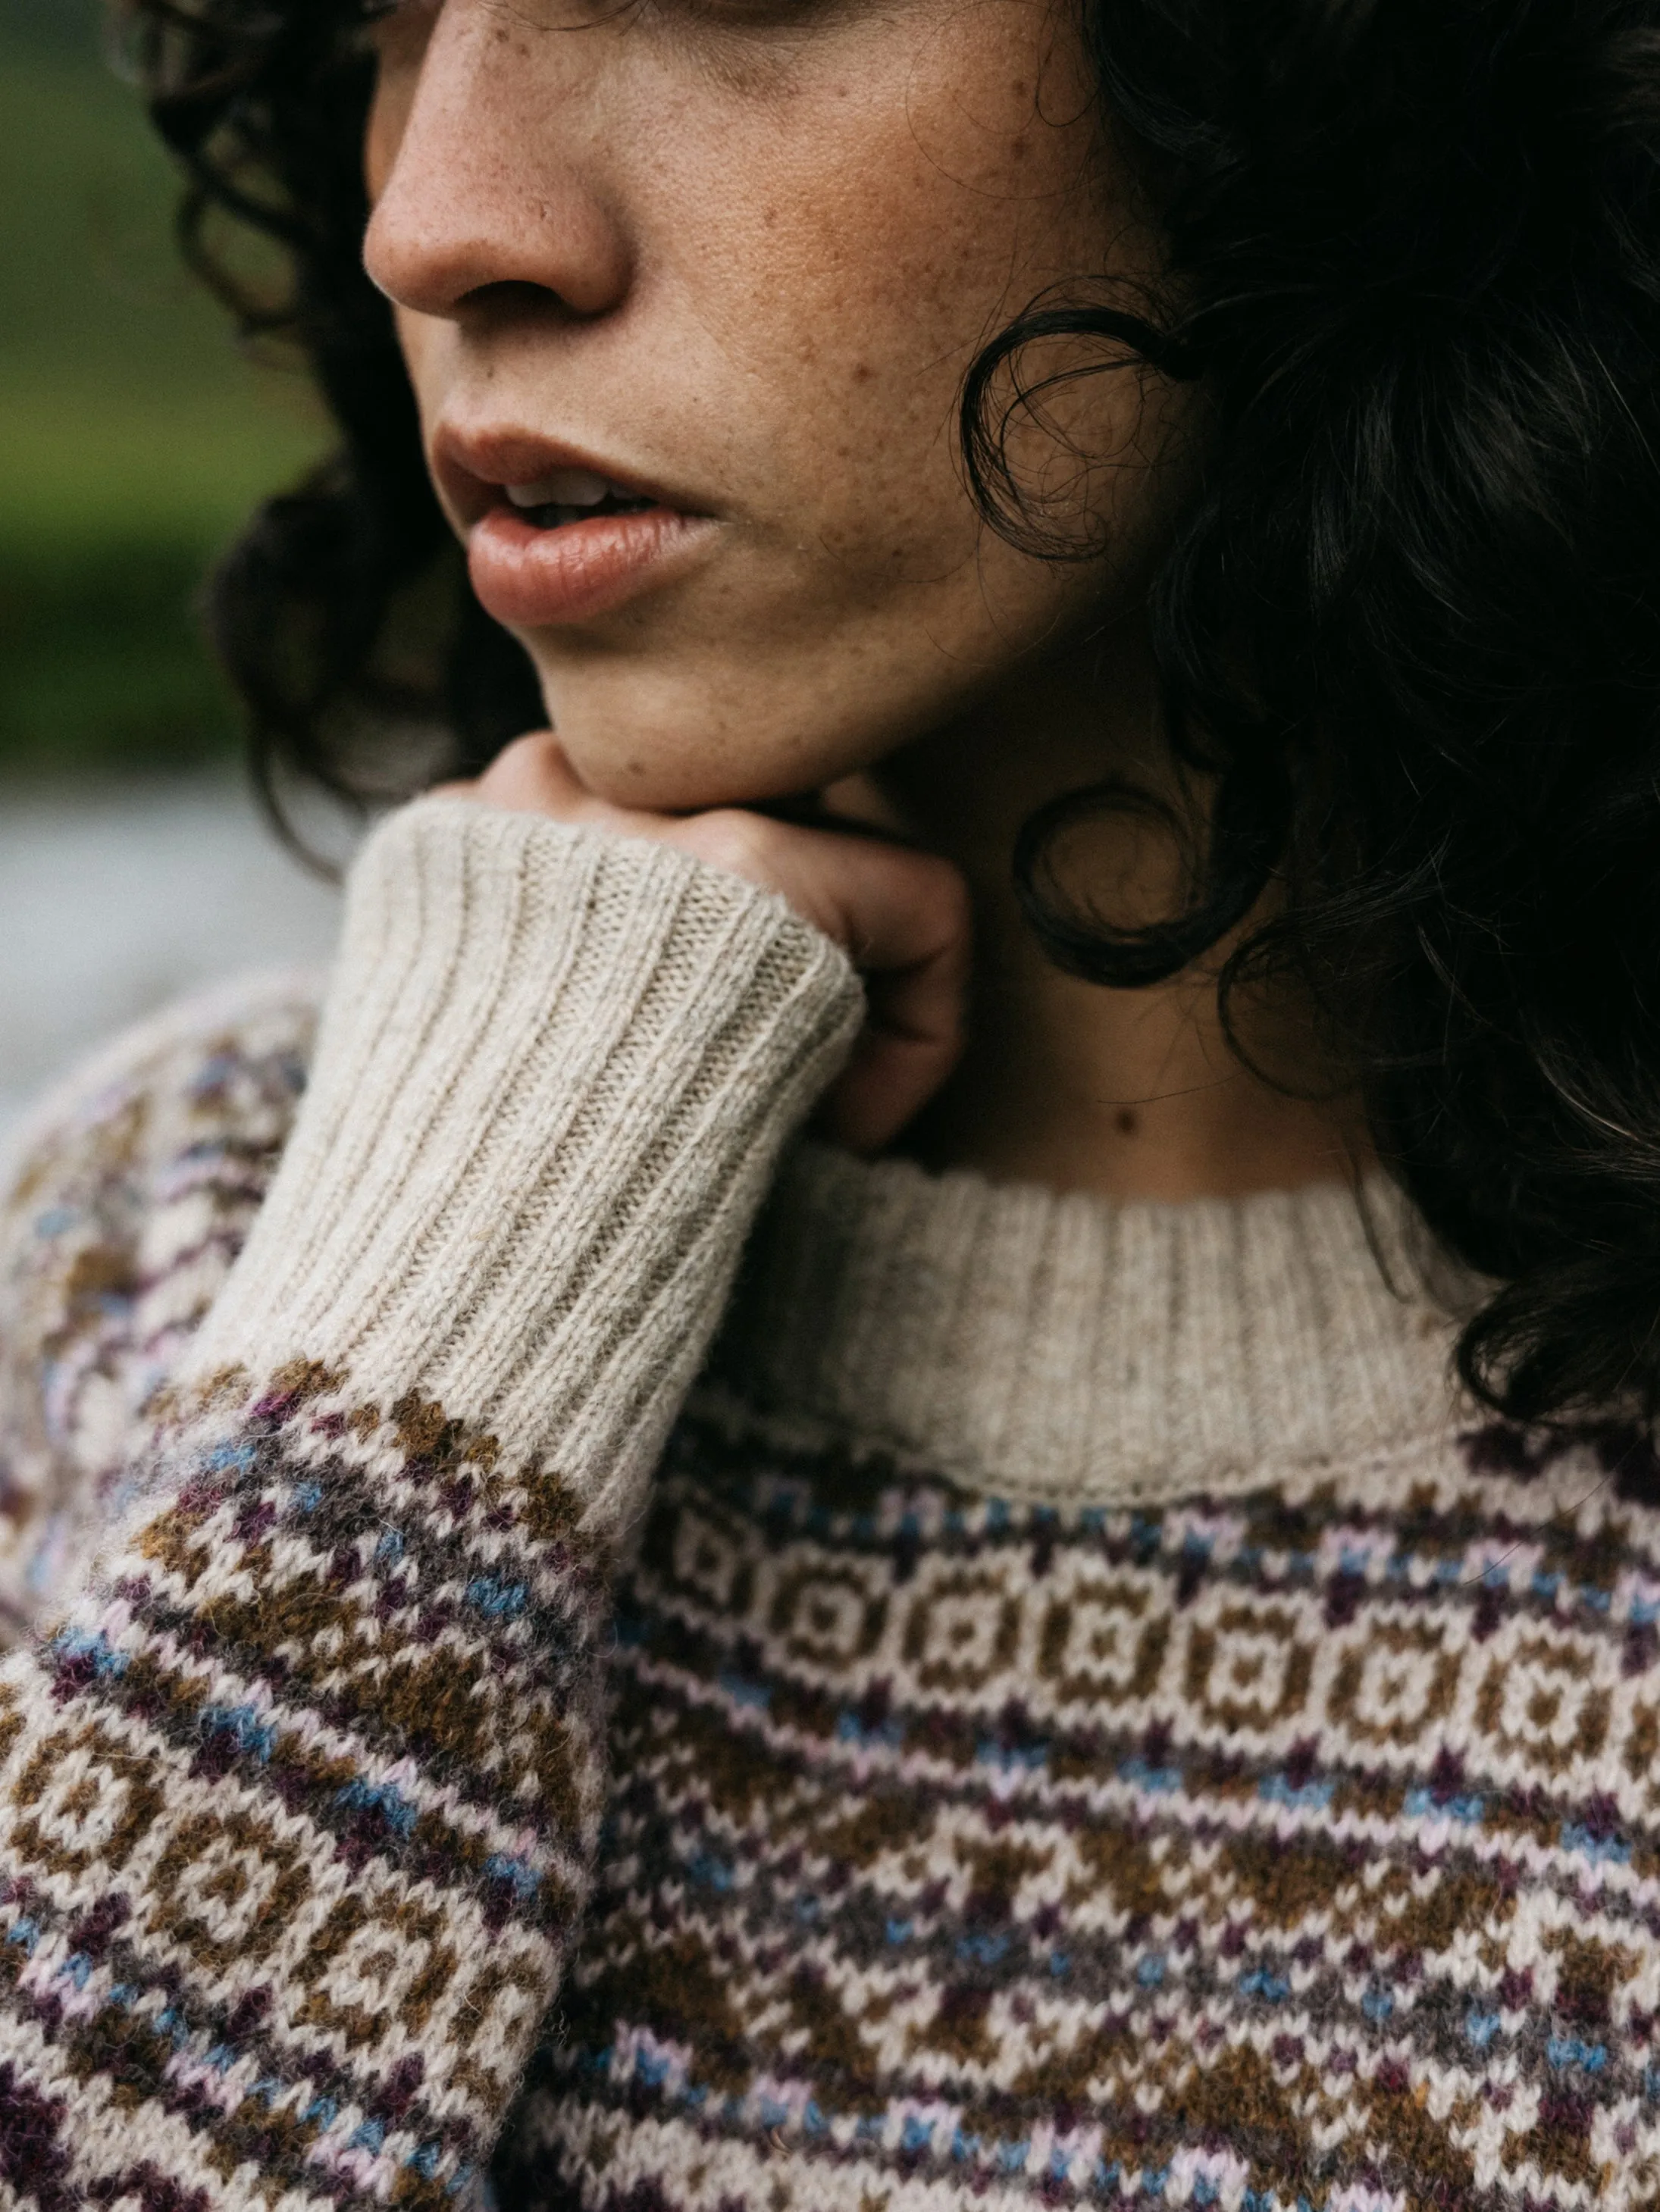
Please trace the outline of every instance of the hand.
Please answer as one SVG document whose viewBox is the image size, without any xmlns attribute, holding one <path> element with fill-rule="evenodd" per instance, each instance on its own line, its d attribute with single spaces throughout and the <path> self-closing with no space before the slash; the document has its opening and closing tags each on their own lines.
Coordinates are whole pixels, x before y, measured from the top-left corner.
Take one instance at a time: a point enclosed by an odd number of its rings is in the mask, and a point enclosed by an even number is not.
<svg viewBox="0 0 1660 2212">
<path fill-rule="evenodd" d="M 679 817 L 627 808 L 596 798 L 580 783 L 554 733 L 544 731 L 512 742 L 477 781 L 444 787 L 448 794 L 671 845 L 783 896 L 800 917 L 841 945 L 866 981 L 870 1016 L 848 1065 L 824 1101 L 820 1117 L 829 1136 L 855 1151 L 874 1152 L 887 1144 L 946 1080 L 960 1052 L 971 932 L 967 889 L 956 869 L 941 859 L 874 837 L 802 826 L 732 806 Z"/>
</svg>

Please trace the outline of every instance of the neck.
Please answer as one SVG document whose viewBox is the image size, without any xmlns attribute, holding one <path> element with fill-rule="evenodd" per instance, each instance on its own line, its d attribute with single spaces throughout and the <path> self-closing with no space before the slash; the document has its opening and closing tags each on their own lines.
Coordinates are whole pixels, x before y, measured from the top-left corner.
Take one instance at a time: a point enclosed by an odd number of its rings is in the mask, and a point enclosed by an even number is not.
<svg viewBox="0 0 1660 2212">
<path fill-rule="evenodd" d="M 1027 1182 L 1125 1200 L 1175 1200 L 1293 1188 L 1352 1176 L 1357 1155 L 1353 1105 L 1290 1096 L 1248 1072 L 1226 1042 L 1217 1012 L 1213 968 L 1135 992 L 1105 988 L 1064 974 L 1047 959 L 1012 894 L 1012 854 L 1019 827 L 1043 802 L 1114 774 L 1158 777 L 1156 692 L 1149 655 L 1139 635 L 1125 635 L 1052 666 L 884 764 L 882 793 L 909 832 L 960 866 L 974 895 L 976 920 L 976 981 L 967 1048 L 952 1080 L 907 1138 L 905 1148 L 931 1168 L 969 1167 L 994 1180 Z M 1274 1024 L 1275 1068 L 1317 1065 L 1311 1031 L 1292 1008 L 1262 1009 Z M 1126 882 L 1132 860 L 1112 872 Z"/>
</svg>

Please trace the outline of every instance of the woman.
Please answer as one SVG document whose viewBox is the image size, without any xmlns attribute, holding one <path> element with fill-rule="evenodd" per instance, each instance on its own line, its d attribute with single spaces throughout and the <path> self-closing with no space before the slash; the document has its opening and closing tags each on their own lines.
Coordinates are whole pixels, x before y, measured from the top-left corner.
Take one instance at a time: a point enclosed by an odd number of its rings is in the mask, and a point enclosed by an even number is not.
<svg viewBox="0 0 1660 2212">
<path fill-rule="evenodd" d="M 343 434 L 340 459 L 259 519 L 217 581 L 215 620 L 271 763 L 364 782 L 369 713 L 447 788 L 389 815 L 360 856 L 319 1028 L 302 985 L 268 986 L 167 1017 L 44 1108 L 18 1169 L 6 1227 L 6 1595 L 21 1638 L 0 1678 L 0 2174 L 17 2205 L 204 2212 L 230 2207 L 944 2208 L 1136 2202 L 1268 2209 L 1653 2204 L 1660 2196 L 1660 1498 L 1648 1432 L 1659 1376 L 1659 831 L 1660 25 L 1650 0 L 1089 0 L 399 1 L 360 23 L 336 0 L 132 0 L 156 115 L 195 178 L 192 240 L 228 214 L 283 246 L 293 295 L 242 310 L 307 348 Z"/>
</svg>

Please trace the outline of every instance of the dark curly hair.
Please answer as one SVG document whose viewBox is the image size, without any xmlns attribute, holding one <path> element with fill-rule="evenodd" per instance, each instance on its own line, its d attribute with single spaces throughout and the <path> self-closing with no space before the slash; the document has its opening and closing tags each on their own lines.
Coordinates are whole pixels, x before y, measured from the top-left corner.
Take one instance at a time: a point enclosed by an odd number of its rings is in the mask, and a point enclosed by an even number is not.
<svg viewBox="0 0 1660 2212">
<path fill-rule="evenodd" d="M 1660 1402 L 1660 0 L 1080 0 L 1105 108 L 1141 172 L 1168 240 L 1167 283 L 1130 313 L 1093 270 L 1020 317 L 978 361 L 964 391 L 961 436 L 971 483 L 994 526 L 1054 559 L 1080 553 L 1023 491 L 1005 444 L 1010 420 L 1043 404 L 1049 341 L 1090 342 L 1091 368 L 1204 380 L 1206 447 L 1150 595 L 1172 756 L 1201 802 L 1183 910 L 1133 927 L 1068 895 L 1055 855 L 1078 820 L 1164 801 L 1108 786 L 1044 810 L 1021 836 L 1016 861 L 1025 907 L 1053 957 L 1104 985 L 1152 984 L 1224 943 L 1223 1008 L 1269 974 L 1307 991 L 1361 1096 L 1377 1150 L 1444 1249 L 1491 1283 L 1459 1346 L 1464 1379 L 1493 1407 L 1524 1422 Z M 307 356 L 340 430 L 337 457 L 258 514 L 211 586 L 213 634 L 249 705 L 267 789 L 278 765 L 350 790 L 370 775 L 356 732 L 387 710 L 440 733 L 429 768 L 473 768 L 541 713 L 528 661 L 471 600 L 428 486 L 387 308 L 362 276 L 360 144 L 370 75 L 340 0 L 125 0 L 156 124 L 188 173 L 182 232 L 192 258 L 253 331 L 286 333 Z M 220 232 L 227 217 L 277 243 L 289 275 L 277 298 L 232 275 Z"/>
</svg>

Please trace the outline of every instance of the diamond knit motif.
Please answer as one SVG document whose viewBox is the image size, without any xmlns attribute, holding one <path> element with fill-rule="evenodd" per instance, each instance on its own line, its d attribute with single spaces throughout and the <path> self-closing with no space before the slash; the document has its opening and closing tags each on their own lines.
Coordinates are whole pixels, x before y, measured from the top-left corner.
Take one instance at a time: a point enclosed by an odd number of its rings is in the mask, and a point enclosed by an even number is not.
<svg viewBox="0 0 1660 2212">
<path fill-rule="evenodd" d="M 32 2112 L 52 2113 L 92 2201 L 136 2188 L 126 2141 L 209 2192 L 246 2168 L 335 2203 L 445 2203 L 479 2165 L 558 1976 L 561 1954 L 584 1898 L 602 1793 L 597 1641 L 604 1596 L 556 1477 L 501 1467 L 489 1444 L 456 1431 L 435 1404 L 363 1407 L 323 1368 L 298 1366 L 255 1387 L 234 1375 L 168 1411 L 157 1432 L 159 1509 L 139 1514 L 90 1594 L 0 1681 L 5 1888 L 0 1953 L 14 2068 L 27 2068 Z M 514 1583 L 489 1571 L 505 1539 L 513 1539 Z"/>
<path fill-rule="evenodd" d="M 620 1595 L 608 1837 L 557 2043 L 544 2054 L 503 2157 L 504 2201 L 530 2204 L 957 2208 L 1080 2203 L 1335 2208 L 1649 2203 L 1660 2167 L 1656 2024 L 1660 1729 L 1660 1468 L 1646 1442 L 1614 1431 L 1535 1455 L 1505 1431 L 1475 1431 L 1445 1456 L 1156 1510 L 1015 1509 L 869 1467 L 790 1449 L 727 1409 L 681 1424 L 637 1567 Z"/>
</svg>

